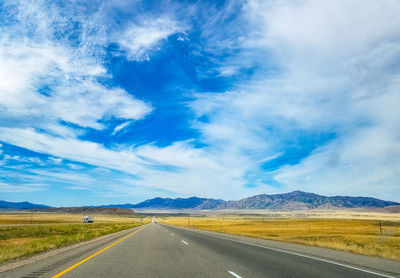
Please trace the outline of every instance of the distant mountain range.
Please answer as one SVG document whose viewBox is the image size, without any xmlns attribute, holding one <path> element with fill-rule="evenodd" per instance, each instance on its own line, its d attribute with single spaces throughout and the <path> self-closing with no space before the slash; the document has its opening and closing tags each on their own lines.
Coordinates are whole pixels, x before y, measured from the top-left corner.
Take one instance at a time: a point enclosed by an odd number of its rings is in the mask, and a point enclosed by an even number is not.
<svg viewBox="0 0 400 278">
<path fill-rule="evenodd" d="M 312 193 L 308 193 L 300 191 L 295 191 L 290 193 L 269 195 L 265 194 L 258 195 L 251 197 L 242 199 L 238 201 L 227 201 L 224 208 L 233 209 L 257 209 L 298 210 L 316 209 L 355 208 L 380 208 L 393 205 L 399 205 L 399 203 L 388 201 L 384 201 L 379 199 L 367 197 L 334 196 L 330 197 L 320 195 Z"/>
<path fill-rule="evenodd" d="M 174 199 L 166 198 L 156 198 L 144 201 L 140 203 L 133 206 L 133 208 L 155 208 L 166 209 L 164 208 L 173 209 L 215 209 L 220 207 L 224 205 L 226 201 L 218 199 L 212 199 L 193 197 L 188 198 L 178 198 Z"/>
<path fill-rule="evenodd" d="M 48 212 L 64 213 L 81 214 L 111 214 L 116 215 L 114 214 L 127 215 L 133 215 L 135 214 L 133 210 L 129 209 L 120 208 L 102 207 L 62 207 L 58 208 L 54 208 L 38 209 L 33 209 L 36 210 Z"/>
<path fill-rule="evenodd" d="M 13 210 L 35 209 L 51 208 L 48 206 L 39 204 L 35 204 L 28 202 L 14 202 L 0 201 L 0 209 Z"/>
<path fill-rule="evenodd" d="M 299 191 L 295 191 L 290 193 L 269 195 L 265 194 L 257 195 L 236 201 L 226 201 L 219 199 L 211 199 L 194 197 L 186 198 L 178 198 L 174 199 L 168 198 L 156 198 L 147 200 L 137 204 L 109 205 L 109 207 L 113 207 L 137 209 L 183 209 L 200 210 L 204 209 L 208 210 L 219 209 L 262 209 L 285 210 L 331 209 L 360 208 L 383 208 L 389 206 L 400 205 L 400 203 L 388 201 L 384 201 L 379 199 L 367 197 L 360 197 L 338 196 L 329 197 L 316 194 Z"/>
<path fill-rule="evenodd" d="M 248 209 L 294 210 L 325 209 L 367 208 L 382 208 L 390 206 L 398 206 L 400 203 L 382 200 L 374 198 L 368 197 L 335 196 L 329 197 L 316 194 L 299 191 L 295 191 L 290 193 L 269 195 L 265 194 L 257 195 L 236 201 L 226 201 L 219 199 L 212 199 L 195 197 L 170 199 L 172 198 L 153 198 L 137 204 L 102 205 L 97 207 L 128 209 L 155 209 L 180 210 L 184 209 L 195 210 L 210 210 L 231 209 L 235 210 Z M 49 208 L 48 206 L 32 204 L 27 202 L 19 203 L 15 203 L 0 201 L 0 209 L 34 209 Z"/>
</svg>

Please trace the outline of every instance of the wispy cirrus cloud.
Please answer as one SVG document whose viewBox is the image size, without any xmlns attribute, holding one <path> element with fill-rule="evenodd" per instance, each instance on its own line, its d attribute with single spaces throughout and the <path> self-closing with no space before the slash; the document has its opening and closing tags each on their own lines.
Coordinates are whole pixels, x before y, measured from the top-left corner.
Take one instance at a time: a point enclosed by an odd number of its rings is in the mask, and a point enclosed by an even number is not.
<svg viewBox="0 0 400 278">
<path fill-rule="evenodd" d="M 133 148 L 122 146 L 112 149 L 108 149 L 97 143 L 69 138 L 57 138 L 31 130 L 24 129 L 0 128 L 0 140 L 21 147 L 40 153 L 50 154 L 54 156 L 106 169 L 111 169 L 123 172 L 127 175 L 133 175 L 137 177 L 130 182 L 116 188 L 120 190 L 124 188 L 123 192 L 135 192 L 130 189 L 134 184 L 146 192 L 157 187 L 159 194 L 171 194 L 171 192 L 179 192 L 186 195 L 192 194 L 223 197 L 229 187 L 230 194 L 237 197 L 241 195 L 243 181 L 243 160 L 237 160 L 234 153 L 220 157 L 221 153 L 203 149 L 197 149 L 193 146 L 193 142 L 177 142 L 169 146 L 160 148 L 151 144 L 144 145 Z M 70 179 L 66 178 L 71 172 L 72 177 L 77 175 L 70 169 L 65 169 L 66 173 L 62 171 L 56 176 L 65 182 L 71 183 Z M 99 175 L 93 172 L 92 180 L 96 180 Z M 112 190 L 113 186 L 108 183 L 110 192 L 121 194 Z M 84 184 L 85 180 L 81 174 L 78 176 Z M 96 184 L 94 181 L 88 184 Z M 118 181 L 113 178 L 114 183 Z"/>
<path fill-rule="evenodd" d="M 131 23 L 119 34 L 116 34 L 114 39 L 125 52 L 128 59 L 138 61 L 145 60 L 149 60 L 149 52 L 156 50 L 161 41 L 166 39 L 172 34 L 184 32 L 186 27 L 175 20 L 168 18 L 159 18 L 156 17 L 152 18 L 147 18 L 139 24 Z"/>
<path fill-rule="evenodd" d="M 126 122 L 125 122 L 115 127 L 112 133 L 112 135 L 114 135 L 127 128 L 131 123 L 132 122 L 128 121 Z"/>
<path fill-rule="evenodd" d="M 2 34 L 0 52 L 1 68 L 0 93 L 1 97 L 0 104 L 3 125 L 9 124 L 15 126 L 35 127 L 54 132 L 66 132 L 67 128 L 58 123 L 61 121 L 73 124 L 84 128 L 89 127 L 97 129 L 103 129 L 105 125 L 99 122 L 104 118 L 113 117 L 124 119 L 137 120 L 142 118 L 152 110 L 151 106 L 136 99 L 120 88 L 110 88 L 99 82 L 99 78 L 106 78 L 106 70 L 102 64 L 97 61 L 94 53 L 81 52 L 89 48 L 86 44 L 81 47 L 73 47 L 54 37 L 56 31 L 53 27 L 58 20 L 63 18 L 54 7 L 40 10 L 40 4 L 36 6 L 22 2 L 17 5 L 18 22 L 2 28 Z M 33 28 L 32 25 L 39 29 L 25 35 L 25 29 Z M 79 30 L 75 30 L 77 36 L 81 35 Z M 11 5 L 10 10 L 14 11 L 15 7 Z"/>
<path fill-rule="evenodd" d="M 0 182 L 0 190 L 1 192 L 14 193 L 22 193 L 29 192 L 42 191 L 46 189 L 46 185 L 44 184 L 39 184 L 31 183 L 27 184 L 25 183 L 21 184 L 17 184 L 7 183 Z"/>
</svg>

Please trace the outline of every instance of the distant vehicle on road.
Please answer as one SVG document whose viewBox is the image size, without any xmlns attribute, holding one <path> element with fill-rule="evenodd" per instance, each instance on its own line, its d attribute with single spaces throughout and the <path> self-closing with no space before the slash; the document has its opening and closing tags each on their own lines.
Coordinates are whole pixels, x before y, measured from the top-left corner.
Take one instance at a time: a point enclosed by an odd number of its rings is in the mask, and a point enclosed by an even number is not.
<svg viewBox="0 0 400 278">
<path fill-rule="evenodd" d="M 93 223 L 94 221 L 94 217 L 92 216 L 84 216 L 83 219 L 83 223 Z"/>
</svg>

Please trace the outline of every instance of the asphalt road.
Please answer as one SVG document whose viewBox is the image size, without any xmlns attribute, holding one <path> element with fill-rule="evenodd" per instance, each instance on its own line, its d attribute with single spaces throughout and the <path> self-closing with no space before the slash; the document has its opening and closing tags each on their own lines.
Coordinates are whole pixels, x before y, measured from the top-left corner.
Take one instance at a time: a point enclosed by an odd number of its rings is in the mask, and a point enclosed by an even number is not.
<svg viewBox="0 0 400 278">
<path fill-rule="evenodd" d="M 103 242 L 94 247 L 86 247 L 82 250 L 69 251 L 51 258 L 6 272 L 0 273 L 0 277 L 22 277 L 26 278 L 47 277 L 69 277 L 73 278 L 84 277 L 205 277 L 261 277 L 265 278 L 272 277 L 276 278 L 287 277 L 357 277 L 361 278 L 394 277 L 400 277 L 393 273 L 398 268 L 400 274 L 400 263 L 388 261 L 392 269 L 388 271 L 378 271 L 370 268 L 357 266 L 329 259 L 317 258 L 300 253 L 254 243 L 250 239 L 220 235 L 213 233 L 201 232 L 153 223 L 137 229 L 133 230 L 113 241 Z"/>
</svg>

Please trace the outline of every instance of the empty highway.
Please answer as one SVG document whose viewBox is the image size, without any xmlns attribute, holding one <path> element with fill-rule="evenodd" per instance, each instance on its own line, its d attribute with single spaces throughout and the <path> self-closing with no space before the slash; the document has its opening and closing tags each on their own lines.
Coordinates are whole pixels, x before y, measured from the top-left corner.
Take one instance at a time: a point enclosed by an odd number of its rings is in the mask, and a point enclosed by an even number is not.
<svg viewBox="0 0 400 278">
<path fill-rule="evenodd" d="M 26 278 L 49 277 L 77 278 L 82 277 L 228 277 L 269 277 L 273 278 L 294 277 L 357 277 L 361 278 L 400 277 L 400 263 L 392 261 L 360 256 L 361 260 L 370 265 L 361 266 L 352 262 L 358 255 L 349 255 L 349 262 L 345 262 L 346 258 L 346 253 L 335 251 L 326 252 L 335 252 L 339 260 L 318 256 L 290 249 L 284 243 L 281 249 L 279 243 L 270 244 L 266 241 L 235 236 L 228 236 L 215 233 L 203 232 L 153 223 L 126 232 L 118 237 L 98 242 L 94 244 L 76 248 L 37 262 L 25 265 L 6 272 L 0 273 L 0 277 L 22 277 Z M 308 247 L 298 247 L 307 249 Z"/>
</svg>

